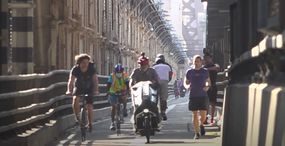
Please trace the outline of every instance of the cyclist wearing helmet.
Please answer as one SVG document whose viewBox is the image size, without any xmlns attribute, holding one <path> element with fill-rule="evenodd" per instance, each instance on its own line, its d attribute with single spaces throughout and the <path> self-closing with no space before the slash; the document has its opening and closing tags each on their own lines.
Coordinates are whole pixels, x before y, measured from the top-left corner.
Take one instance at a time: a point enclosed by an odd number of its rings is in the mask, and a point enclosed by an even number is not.
<svg viewBox="0 0 285 146">
<path fill-rule="evenodd" d="M 124 114 L 125 118 L 127 116 L 127 112 L 126 105 L 127 101 L 126 94 L 129 89 L 128 84 L 128 77 L 124 73 L 124 69 L 122 65 L 121 64 L 117 64 L 114 69 L 113 73 L 109 76 L 107 84 L 108 96 L 109 103 L 110 103 L 112 107 L 111 112 L 111 118 L 112 122 L 111 123 L 110 130 L 115 130 L 115 125 L 114 123 L 115 119 L 115 115 L 117 107 L 117 103 L 119 102 L 123 103 L 124 107 L 123 112 L 124 110 Z M 118 98 L 119 97 L 115 94 L 117 93 L 122 93 L 122 96 Z"/>
<path fill-rule="evenodd" d="M 141 81 L 151 81 L 152 83 L 151 87 L 152 86 L 155 90 L 156 89 L 158 88 L 158 84 L 159 78 L 156 72 L 153 68 L 150 68 L 149 64 L 149 60 L 146 56 L 145 58 L 145 53 L 141 53 L 141 55 L 138 59 L 139 68 L 134 69 L 130 76 L 130 82 L 129 84 L 130 88 L 135 84 Z M 147 106 L 146 105 L 142 105 L 137 108 L 134 114 L 134 118 L 137 117 L 135 116 L 143 110 L 143 106 Z M 151 112 L 152 111 L 158 115 L 158 109 L 157 106 L 155 106 L 151 108 Z M 157 123 L 161 122 L 160 121 L 160 120 L 159 116 L 158 116 Z M 135 123 L 134 123 L 136 127 L 136 120 L 134 119 Z"/>
<path fill-rule="evenodd" d="M 138 59 L 139 68 L 134 69 L 130 76 L 130 86 L 132 86 L 136 83 L 140 82 L 141 81 L 150 81 L 154 84 L 158 84 L 158 79 L 159 79 L 157 74 L 155 70 L 149 66 L 149 61 L 148 57 L 145 57 L 145 53 L 141 53 L 141 55 Z"/>
</svg>

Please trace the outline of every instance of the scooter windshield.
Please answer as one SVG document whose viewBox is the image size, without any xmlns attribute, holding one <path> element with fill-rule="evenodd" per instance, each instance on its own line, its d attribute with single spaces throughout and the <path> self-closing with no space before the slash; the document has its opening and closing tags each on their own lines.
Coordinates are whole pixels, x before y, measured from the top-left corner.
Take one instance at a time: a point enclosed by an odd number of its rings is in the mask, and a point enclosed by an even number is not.
<svg viewBox="0 0 285 146">
<path fill-rule="evenodd" d="M 132 94 L 133 104 L 137 105 L 141 105 L 142 101 L 145 100 L 150 100 L 152 102 L 156 103 L 157 100 L 156 99 L 157 91 L 151 88 L 150 83 L 152 82 L 146 81 L 142 81 L 144 82 L 140 82 L 136 84 L 132 87 Z"/>
</svg>

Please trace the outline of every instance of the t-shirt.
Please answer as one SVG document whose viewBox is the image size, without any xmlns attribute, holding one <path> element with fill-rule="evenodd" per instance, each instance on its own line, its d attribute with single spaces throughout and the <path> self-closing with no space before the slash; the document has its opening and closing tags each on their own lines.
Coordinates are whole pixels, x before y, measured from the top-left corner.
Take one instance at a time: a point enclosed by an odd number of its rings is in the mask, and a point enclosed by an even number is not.
<svg viewBox="0 0 285 146">
<path fill-rule="evenodd" d="M 167 80 L 168 82 L 169 78 L 169 74 L 171 71 L 171 69 L 168 65 L 160 63 L 161 64 L 157 64 L 153 66 L 153 67 L 158 75 L 160 80 Z"/>
<path fill-rule="evenodd" d="M 109 77 L 107 82 L 110 84 L 111 84 L 111 86 L 109 90 L 110 92 L 114 93 L 118 91 L 127 90 L 128 83 L 128 79 L 127 74 L 124 73 L 122 78 L 117 78 L 113 72 Z"/>
<path fill-rule="evenodd" d="M 113 73 L 109 75 L 107 82 L 109 83 L 113 83 Z M 128 77 L 126 73 L 123 73 L 123 77 L 120 79 L 124 79 L 125 82 L 128 82 Z"/>
<path fill-rule="evenodd" d="M 162 64 L 164 64 L 170 67 L 171 72 L 169 73 L 171 74 L 168 79 L 170 81 L 171 81 L 173 73 L 173 71 L 171 65 L 166 62 L 162 62 Z M 158 64 L 156 63 L 154 64 L 152 65 L 154 66 Z"/>
<path fill-rule="evenodd" d="M 211 82 L 211 86 L 216 86 L 217 72 L 218 71 L 212 70 L 208 70 Z M 208 64 L 203 67 L 206 68 L 206 69 L 211 67 L 215 67 L 215 64 Z"/>
<path fill-rule="evenodd" d="M 80 67 L 77 65 L 74 66 L 71 70 L 71 74 L 76 77 L 75 86 L 77 88 L 86 90 L 89 89 L 93 89 L 93 81 L 92 79 L 93 75 L 97 73 L 95 67 L 94 68 L 94 63 L 89 63 L 88 67 L 87 72 L 83 73 L 82 71 L 81 73 Z"/>
<path fill-rule="evenodd" d="M 145 71 L 144 71 L 139 68 L 138 68 L 134 70 L 130 76 L 130 78 L 137 82 L 144 81 L 154 81 L 152 80 L 158 81 L 159 78 L 156 72 L 153 68 L 149 68 Z"/>
<path fill-rule="evenodd" d="M 202 89 L 206 86 L 205 85 L 206 80 L 209 76 L 209 74 L 207 70 L 208 69 L 202 68 L 198 70 L 193 69 L 189 69 L 186 74 L 186 79 L 190 81 L 190 98 L 205 97 L 207 96 L 207 92 Z"/>
</svg>

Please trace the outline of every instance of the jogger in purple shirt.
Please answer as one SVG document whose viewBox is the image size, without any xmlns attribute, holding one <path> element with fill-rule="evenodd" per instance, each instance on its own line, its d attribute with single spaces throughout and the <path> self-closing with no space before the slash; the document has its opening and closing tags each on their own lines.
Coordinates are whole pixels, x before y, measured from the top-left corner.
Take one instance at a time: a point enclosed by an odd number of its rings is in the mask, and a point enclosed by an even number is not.
<svg viewBox="0 0 285 146">
<path fill-rule="evenodd" d="M 211 83 L 210 82 L 209 74 L 207 70 L 208 69 L 202 68 L 202 60 L 201 56 L 197 55 L 196 54 L 193 58 L 194 66 L 196 66 L 192 69 L 189 69 L 186 74 L 185 81 L 186 86 L 190 86 L 190 93 L 188 109 L 192 111 L 193 117 L 192 121 L 193 121 L 194 128 L 195 132 L 195 136 L 194 139 L 199 139 L 200 135 L 205 135 L 205 130 L 203 124 L 206 119 L 206 115 L 208 106 L 208 101 L 207 90 L 208 90 Z M 199 118 L 198 114 L 199 112 L 201 117 L 200 120 L 200 131 L 199 128 Z"/>
</svg>

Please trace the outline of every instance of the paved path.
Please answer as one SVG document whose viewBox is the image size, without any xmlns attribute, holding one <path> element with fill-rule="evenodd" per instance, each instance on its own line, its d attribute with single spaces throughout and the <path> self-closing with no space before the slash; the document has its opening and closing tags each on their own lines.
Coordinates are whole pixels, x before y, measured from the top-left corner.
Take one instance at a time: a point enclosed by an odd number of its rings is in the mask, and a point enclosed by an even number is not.
<svg viewBox="0 0 285 146">
<path fill-rule="evenodd" d="M 167 113 L 168 117 L 168 120 L 162 123 L 162 128 L 161 132 L 156 133 L 156 135 L 151 138 L 151 143 L 146 145 L 165 146 L 178 146 L 182 145 L 205 146 L 220 146 L 220 133 L 217 127 L 206 127 L 207 135 L 202 137 L 198 140 L 193 140 L 194 135 L 192 125 L 191 125 L 189 130 L 187 125 L 191 122 L 191 113 L 188 111 L 187 106 L 188 98 L 181 98 L 179 99 L 174 99 L 169 101 L 169 105 Z M 74 146 L 80 145 L 97 146 L 123 146 L 128 145 L 132 146 L 139 145 L 145 145 L 146 138 L 138 135 L 134 135 L 132 129 L 131 123 L 129 121 L 130 117 L 125 119 L 125 124 L 122 125 L 122 134 L 118 137 L 115 132 L 109 130 L 110 123 L 110 119 L 108 118 L 101 121 L 94 122 L 93 132 L 88 134 L 87 139 L 84 143 L 80 141 L 80 137 L 79 128 L 70 129 L 66 134 L 59 138 L 59 140 L 54 142 L 48 145 L 67 146 L 67 145 Z"/>
</svg>

